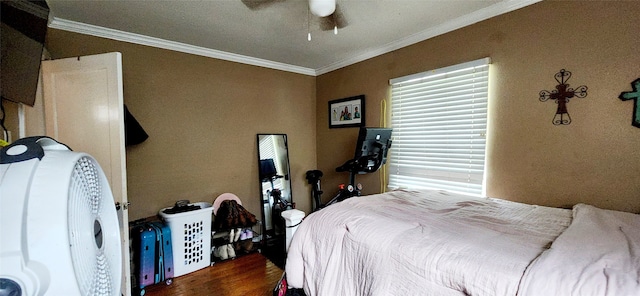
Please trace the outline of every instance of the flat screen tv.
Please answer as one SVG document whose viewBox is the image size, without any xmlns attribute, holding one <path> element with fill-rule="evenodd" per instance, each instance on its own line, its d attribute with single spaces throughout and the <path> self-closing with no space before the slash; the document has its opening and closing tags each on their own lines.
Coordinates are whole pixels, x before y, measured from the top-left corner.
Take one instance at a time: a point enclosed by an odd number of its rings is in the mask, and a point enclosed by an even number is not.
<svg viewBox="0 0 640 296">
<path fill-rule="evenodd" d="M 1 45 L 0 86 L 2 99 L 8 100 L 33 106 L 35 101 L 38 78 L 46 34 L 49 11 L 48 5 L 43 1 L 11 0 L 13 1 L 0 1 L 1 21 L 0 33 Z"/>
</svg>

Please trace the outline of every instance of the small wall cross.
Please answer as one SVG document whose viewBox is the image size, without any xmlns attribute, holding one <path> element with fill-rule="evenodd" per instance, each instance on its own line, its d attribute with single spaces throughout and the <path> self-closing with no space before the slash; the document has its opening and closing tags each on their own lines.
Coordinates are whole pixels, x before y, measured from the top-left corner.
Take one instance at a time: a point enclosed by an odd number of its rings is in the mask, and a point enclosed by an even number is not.
<svg viewBox="0 0 640 296">
<path fill-rule="evenodd" d="M 640 128 L 640 102 L 639 104 L 640 98 L 640 77 L 631 83 L 632 85 L 633 91 L 627 92 L 622 92 L 618 98 L 624 101 L 634 99 L 634 110 L 632 122 L 633 126 Z"/>
<path fill-rule="evenodd" d="M 555 125 L 567 125 L 571 123 L 571 118 L 569 115 L 566 105 L 570 99 L 575 97 L 579 98 L 583 98 L 587 96 L 587 87 L 583 85 L 575 89 L 569 88 L 569 84 L 565 84 L 571 76 L 571 72 L 562 69 L 554 75 L 555 80 L 559 83 L 556 87 L 556 89 L 551 91 L 543 90 L 539 93 L 539 100 L 544 102 L 550 99 L 555 100 L 558 105 L 556 114 L 551 122 Z"/>
</svg>

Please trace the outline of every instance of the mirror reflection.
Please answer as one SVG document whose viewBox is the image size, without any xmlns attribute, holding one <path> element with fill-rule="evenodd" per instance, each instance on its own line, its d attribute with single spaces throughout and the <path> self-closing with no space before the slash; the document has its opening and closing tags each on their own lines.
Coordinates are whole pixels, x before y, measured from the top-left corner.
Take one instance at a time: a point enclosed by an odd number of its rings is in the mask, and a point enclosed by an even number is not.
<svg viewBox="0 0 640 296">
<path fill-rule="evenodd" d="M 285 230 L 284 221 L 280 215 L 282 211 L 294 208 L 292 199 L 291 190 L 290 169 L 289 164 L 287 138 L 286 134 L 257 134 L 258 143 L 259 175 L 261 189 L 263 228 L 265 234 L 266 244 L 265 248 L 269 248 L 270 244 L 275 244 L 279 245 L 280 241 L 284 241 Z"/>
</svg>

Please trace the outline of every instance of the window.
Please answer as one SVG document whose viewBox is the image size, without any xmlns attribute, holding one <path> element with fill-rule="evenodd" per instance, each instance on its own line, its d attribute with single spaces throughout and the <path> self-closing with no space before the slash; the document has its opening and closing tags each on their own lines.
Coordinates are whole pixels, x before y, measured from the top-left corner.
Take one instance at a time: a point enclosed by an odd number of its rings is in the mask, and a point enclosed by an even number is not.
<svg viewBox="0 0 640 296">
<path fill-rule="evenodd" d="M 389 165 L 389 188 L 418 188 L 441 189 L 474 195 L 483 195 L 483 178 L 484 174 L 487 119 L 489 58 L 483 59 L 390 80 L 392 90 L 391 103 L 391 124 L 393 128 L 393 144 L 390 150 Z"/>
<path fill-rule="evenodd" d="M 281 165 L 282 161 L 279 158 L 278 153 L 276 153 L 277 148 L 276 147 L 275 137 L 269 137 L 265 137 L 259 141 L 259 147 L 260 155 L 261 159 L 273 159 L 276 169 L 277 173 L 281 173 L 284 171 Z M 283 188 L 282 179 L 278 178 L 273 181 L 273 188 Z M 263 194 L 267 196 L 267 191 L 272 191 L 272 187 L 264 186 L 263 189 Z"/>
</svg>

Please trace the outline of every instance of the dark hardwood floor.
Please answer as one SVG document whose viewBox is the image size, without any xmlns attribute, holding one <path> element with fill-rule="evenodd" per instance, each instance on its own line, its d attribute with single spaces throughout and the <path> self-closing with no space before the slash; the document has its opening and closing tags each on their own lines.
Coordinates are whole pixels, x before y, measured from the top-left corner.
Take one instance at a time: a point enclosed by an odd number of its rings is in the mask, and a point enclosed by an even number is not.
<svg viewBox="0 0 640 296">
<path fill-rule="evenodd" d="M 234 259 L 215 263 L 213 266 L 178 277 L 174 279 L 172 285 L 166 285 L 162 283 L 146 287 L 146 292 L 145 296 L 197 296 L 201 295 L 232 296 L 268 296 L 272 295 L 272 291 L 278 281 L 283 274 L 283 270 L 267 259 L 261 253 L 253 253 Z"/>
</svg>

